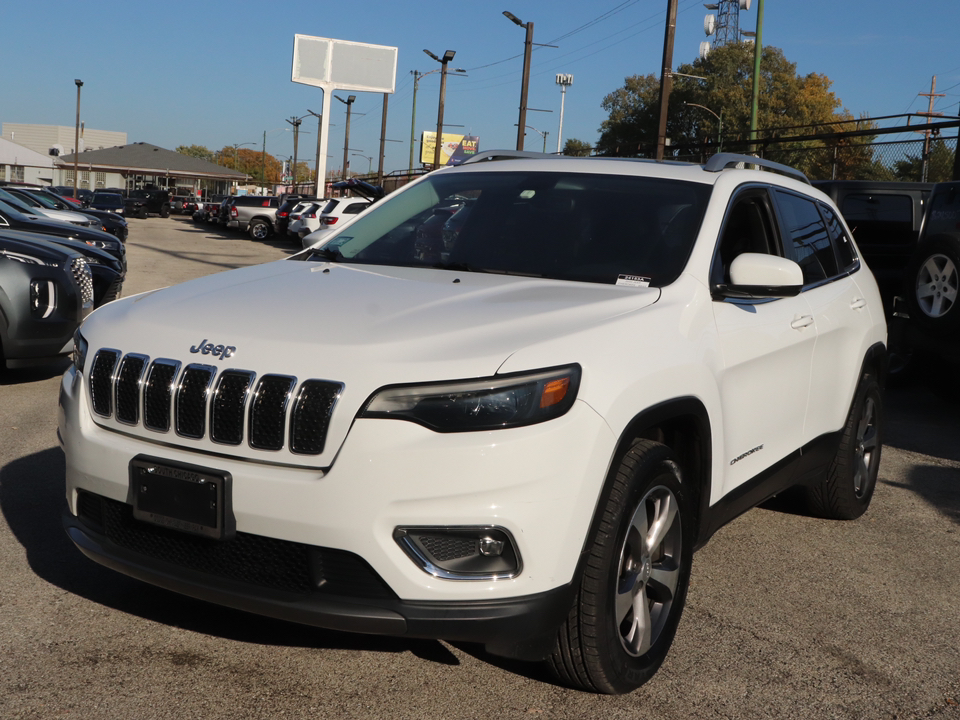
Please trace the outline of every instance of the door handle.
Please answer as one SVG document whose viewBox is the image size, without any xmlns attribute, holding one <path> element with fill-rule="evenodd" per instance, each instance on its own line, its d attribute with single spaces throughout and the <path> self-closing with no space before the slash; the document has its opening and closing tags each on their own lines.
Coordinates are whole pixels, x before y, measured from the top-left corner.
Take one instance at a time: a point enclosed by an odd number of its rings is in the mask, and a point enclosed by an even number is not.
<svg viewBox="0 0 960 720">
<path fill-rule="evenodd" d="M 802 315 L 804 316 L 797 315 L 790 324 L 793 329 L 802 329 L 814 323 L 814 317 L 810 315 Z"/>
<path fill-rule="evenodd" d="M 861 298 L 856 298 L 852 300 L 850 305 L 851 309 L 856 309 L 856 310 L 864 308 L 867 304 L 865 299 Z"/>
</svg>

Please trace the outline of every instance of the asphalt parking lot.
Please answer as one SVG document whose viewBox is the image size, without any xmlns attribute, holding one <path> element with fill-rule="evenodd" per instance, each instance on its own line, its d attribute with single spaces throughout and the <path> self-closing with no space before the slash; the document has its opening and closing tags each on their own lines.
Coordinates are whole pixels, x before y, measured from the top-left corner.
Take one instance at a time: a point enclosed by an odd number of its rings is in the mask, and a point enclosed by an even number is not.
<svg viewBox="0 0 960 720">
<path fill-rule="evenodd" d="M 473 647 L 442 642 L 359 636 L 294 625 L 213 606 L 137 582 L 87 561 L 69 542 L 59 524 L 63 498 L 63 457 L 56 440 L 56 405 L 61 365 L 0 375 L 0 684 L 0 718 L 485 718 L 960 718 L 960 404 L 943 399 L 924 378 L 887 390 L 886 438 L 876 495 L 866 516 L 854 522 L 830 522 L 795 514 L 776 500 L 726 526 L 696 557 L 687 607 L 668 660 L 652 682 L 626 697 L 599 697 L 556 686 L 539 666 L 498 660 Z M 263 243 L 177 217 L 132 220 L 124 296 L 293 253 L 297 246 L 279 240 Z"/>
</svg>

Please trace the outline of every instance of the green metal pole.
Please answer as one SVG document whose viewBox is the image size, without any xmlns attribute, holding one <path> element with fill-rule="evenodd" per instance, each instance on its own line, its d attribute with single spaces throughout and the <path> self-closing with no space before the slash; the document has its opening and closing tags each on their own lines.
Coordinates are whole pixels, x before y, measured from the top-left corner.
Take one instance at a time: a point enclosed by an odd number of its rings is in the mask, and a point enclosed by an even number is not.
<svg viewBox="0 0 960 720">
<path fill-rule="evenodd" d="M 757 22 L 755 38 L 754 63 L 752 90 L 752 101 L 750 123 L 751 152 L 756 152 L 758 104 L 760 80 L 760 69 L 762 49 L 762 40 L 763 8 L 764 0 L 758 0 L 757 5 Z"/>
</svg>

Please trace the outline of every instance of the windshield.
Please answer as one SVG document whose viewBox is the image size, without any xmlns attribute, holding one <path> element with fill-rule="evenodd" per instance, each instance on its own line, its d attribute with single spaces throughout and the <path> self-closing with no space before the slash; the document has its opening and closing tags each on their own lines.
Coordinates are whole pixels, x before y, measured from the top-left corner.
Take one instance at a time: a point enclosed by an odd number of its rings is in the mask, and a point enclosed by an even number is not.
<svg viewBox="0 0 960 720">
<path fill-rule="evenodd" d="M 98 193 L 94 195 L 93 202 L 95 204 L 104 207 L 123 207 L 123 199 L 120 195 L 105 193 Z"/>
<path fill-rule="evenodd" d="M 0 210 L 18 220 L 27 220 L 30 218 L 23 216 L 37 217 L 34 209 L 28 206 L 22 201 L 14 196 L 10 193 L 0 189 Z"/>
<path fill-rule="evenodd" d="M 453 270 L 498 273 L 615 284 L 627 277 L 639 284 L 662 286 L 674 281 L 682 271 L 700 226 L 711 186 L 695 183 L 629 176 L 569 173 L 494 172 L 439 173 L 373 206 L 327 243 L 303 255 L 298 259 L 403 266 L 434 267 Z"/>
</svg>

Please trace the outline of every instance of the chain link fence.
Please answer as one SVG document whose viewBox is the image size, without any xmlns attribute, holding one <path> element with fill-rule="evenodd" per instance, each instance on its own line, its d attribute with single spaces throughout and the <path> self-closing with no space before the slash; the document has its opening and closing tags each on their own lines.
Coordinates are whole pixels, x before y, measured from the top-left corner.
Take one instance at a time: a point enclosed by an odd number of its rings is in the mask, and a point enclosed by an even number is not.
<svg viewBox="0 0 960 720">
<path fill-rule="evenodd" d="M 884 140 L 871 142 L 862 137 L 840 138 L 835 142 L 789 140 L 781 142 L 774 138 L 761 140 L 757 149 L 758 156 L 802 170 L 811 180 L 856 180 L 922 182 L 940 182 L 952 179 L 957 147 L 957 137 L 933 137 L 901 140 Z M 672 159 L 702 163 L 719 149 L 714 143 L 694 148 L 690 146 L 676 147 Z M 724 142 L 723 152 L 751 153 L 750 143 L 744 141 Z"/>
</svg>

